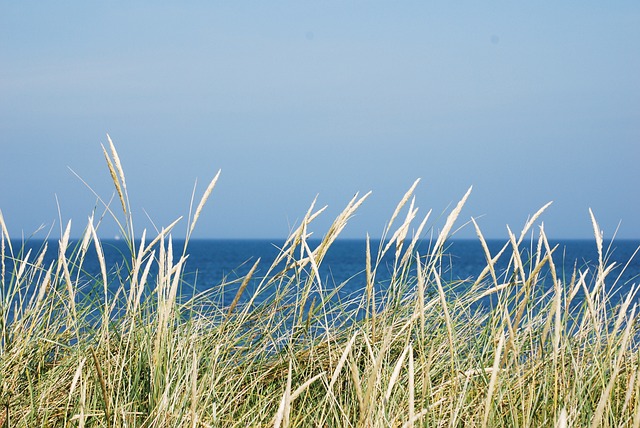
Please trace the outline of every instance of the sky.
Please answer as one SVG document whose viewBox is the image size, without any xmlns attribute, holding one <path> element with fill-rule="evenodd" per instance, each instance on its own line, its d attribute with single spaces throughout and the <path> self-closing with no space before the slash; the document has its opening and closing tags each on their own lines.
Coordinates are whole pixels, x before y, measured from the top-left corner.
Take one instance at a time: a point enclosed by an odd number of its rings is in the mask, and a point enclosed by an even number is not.
<svg viewBox="0 0 640 428">
<path fill-rule="evenodd" d="M 0 1 L 0 209 L 12 238 L 57 236 L 70 219 L 74 236 L 81 235 L 91 212 L 103 213 L 96 194 L 106 202 L 115 194 L 101 148 L 110 134 L 125 170 L 136 230 L 159 228 L 188 213 L 195 184 L 197 200 L 218 170 L 222 174 L 197 226 L 194 238 L 283 238 L 297 225 L 314 199 L 328 207 L 311 231 L 319 238 L 356 192 L 373 192 L 345 229 L 343 238 L 379 237 L 396 205 L 415 180 L 422 179 L 415 193 L 419 219 L 433 209 L 426 234 L 440 230 L 448 213 L 472 185 L 473 190 L 459 218 L 456 238 L 474 238 L 474 228 L 464 224 L 474 217 L 487 238 L 505 239 L 508 227 L 516 233 L 541 206 L 554 201 L 540 219 L 550 239 L 593 238 L 590 207 L 607 237 L 640 239 L 640 4 L 636 1 L 597 2 L 415 1 L 236 1 L 100 1 Z M 114 221 L 107 217 L 98 230 L 104 238 L 119 234 Z M 183 237 L 188 225 L 183 220 L 173 234 Z"/>
</svg>

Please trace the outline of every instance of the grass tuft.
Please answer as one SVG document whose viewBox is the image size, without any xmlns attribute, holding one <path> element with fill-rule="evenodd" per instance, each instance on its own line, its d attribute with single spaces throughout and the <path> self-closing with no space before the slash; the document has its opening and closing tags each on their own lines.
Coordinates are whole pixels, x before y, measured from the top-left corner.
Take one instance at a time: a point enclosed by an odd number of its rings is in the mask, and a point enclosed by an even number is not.
<svg viewBox="0 0 640 428">
<path fill-rule="evenodd" d="M 91 216 L 79 242 L 71 240 L 71 221 L 65 226 L 55 251 L 46 244 L 37 252 L 14 247 L 0 211 L 0 426 L 161 427 L 293 427 L 590 426 L 595 427 L 640 426 L 640 372 L 638 348 L 637 285 L 619 299 L 612 298 L 621 274 L 614 278 L 612 272 L 627 269 L 608 262 L 612 247 L 606 248 L 594 214 L 590 212 L 598 258 L 594 271 L 575 265 L 574 272 L 562 272 L 553 261 L 558 248 L 550 245 L 542 223 L 535 228 L 548 203 L 527 220 L 519 234 L 511 232 L 501 251 L 492 255 L 477 222 L 472 220 L 487 267 L 476 277 L 461 281 L 447 280 L 445 258 L 447 243 L 470 194 L 471 188 L 446 218 L 443 228 L 429 222 L 431 212 L 420 218 L 414 194 L 418 181 L 414 182 L 393 211 L 377 249 L 367 235 L 365 259 L 359 294 L 345 299 L 320 273 L 326 254 L 369 194 L 352 198 L 318 242 L 309 240 L 315 219 L 325 210 L 312 205 L 273 261 L 267 261 L 264 273 L 259 258 L 238 282 L 220 284 L 204 292 L 183 293 L 188 247 L 175 251 L 172 236 L 178 219 L 152 236 L 145 231 L 135 236 L 123 166 L 111 138 L 103 151 L 122 213 L 116 215 L 107 202 L 103 211 L 112 215 L 130 248 L 119 261 L 120 271 L 110 271 L 98 232 L 101 222 Z M 215 174 L 187 224 L 187 243 L 221 173 Z M 100 272 L 91 276 L 82 266 L 90 253 L 98 257 Z M 236 297 L 227 305 L 223 295 L 233 287 Z M 390 271 L 390 279 L 381 281 L 381 270 Z M 422 243 L 431 243 L 428 251 L 417 252 Z M 52 262 L 45 254 L 58 251 Z"/>
</svg>

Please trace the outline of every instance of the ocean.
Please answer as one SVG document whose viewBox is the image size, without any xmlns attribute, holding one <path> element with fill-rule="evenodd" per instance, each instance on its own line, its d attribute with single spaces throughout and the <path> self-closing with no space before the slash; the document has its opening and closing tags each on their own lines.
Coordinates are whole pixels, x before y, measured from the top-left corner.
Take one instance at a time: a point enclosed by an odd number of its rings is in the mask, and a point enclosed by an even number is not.
<svg viewBox="0 0 640 428">
<path fill-rule="evenodd" d="M 246 275 L 256 260 L 262 259 L 254 275 L 255 279 L 266 274 L 268 268 L 279 252 L 284 240 L 213 240 L 190 240 L 187 251 L 189 256 L 184 270 L 183 289 L 198 293 L 214 289 L 225 282 L 224 304 L 233 299 L 241 278 Z M 332 245 L 320 267 L 320 276 L 324 289 L 341 286 L 341 295 L 351 295 L 363 292 L 365 284 L 365 254 L 366 242 L 362 240 L 338 240 Z M 640 246 L 640 240 L 618 240 L 604 242 L 606 264 L 616 263 L 616 266 L 608 276 L 607 286 L 619 296 L 626 296 L 632 285 L 640 283 L 640 254 L 634 254 Z M 486 265 L 485 254 L 478 240 L 452 240 L 445 244 L 441 277 L 446 281 L 456 281 L 476 278 Z M 596 272 L 598 257 L 595 240 L 565 240 L 561 241 L 550 241 L 552 248 L 557 245 L 553 258 L 560 279 L 568 283 L 575 266 L 579 271 L 588 269 L 590 273 Z M 126 243 L 121 240 L 101 240 L 108 271 L 123 278 L 128 274 L 127 267 L 131 259 Z M 82 269 L 89 276 L 99 276 L 100 268 L 95 250 L 91 246 Z M 390 256 L 385 257 L 375 279 L 381 288 L 389 278 L 393 261 L 393 250 Z M 24 246 L 24 251 L 32 250 L 31 260 L 35 259 L 35 254 L 45 243 L 41 240 L 30 240 Z M 51 239 L 45 260 L 45 266 L 57 257 L 57 241 Z M 505 240 L 488 240 L 490 254 L 495 255 L 506 244 Z M 497 272 L 507 271 L 510 247 L 496 265 Z M 535 248 L 535 242 L 520 246 L 524 262 Z M 175 261 L 182 252 L 184 241 L 174 240 Z M 417 246 L 417 251 L 422 255 L 429 253 L 429 242 L 424 241 Z M 380 241 L 371 240 L 372 258 L 377 252 Z M 14 251 L 22 247 L 22 242 L 12 241 Z M 313 249 L 320 241 L 310 239 L 309 246 Z M 551 279 L 547 278 L 550 287 Z"/>
</svg>

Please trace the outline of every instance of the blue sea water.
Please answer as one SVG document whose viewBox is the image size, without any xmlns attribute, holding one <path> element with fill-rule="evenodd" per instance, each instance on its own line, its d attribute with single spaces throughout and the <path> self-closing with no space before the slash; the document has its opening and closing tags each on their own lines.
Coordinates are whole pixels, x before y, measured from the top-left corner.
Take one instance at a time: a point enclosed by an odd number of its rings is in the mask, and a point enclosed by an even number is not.
<svg viewBox="0 0 640 428">
<path fill-rule="evenodd" d="M 246 275 L 256 260 L 260 257 L 261 261 L 254 277 L 265 275 L 268 268 L 276 257 L 285 241 L 269 240 L 191 240 L 187 250 L 188 258 L 184 271 L 184 282 L 200 292 L 219 287 L 221 283 L 232 283 L 226 288 L 224 300 L 232 299 L 239 279 Z M 320 274 L 325 290 L 346 282 L 340 293 L 347 294 L 358 293 L 364 290 L 366 242 L 362 240 L 337 240 L 329 250 L 320 268 Z M 618 240 L 604 243 L 607 264 L 615 263 L 617 267 L 607 276 L 610 280 L 607 285 L 616 289 L 618 295 L 624 296 L 634 284 L 640 283 L 640 254 L 633 255 L 640 246 L 640 240 Z M 486 265 L 485 254 L 478 240 L 452 240 L 445 245 L 442 274 L 444 279 L 451 281 L 476 278 Z M 550 241 L 552 247 L 557 245 L 553 258 L 561 280 L 568 282 L 575 267 L 595 272 L 598 259 L 596 244 L 593 240 Z M 108 272 L 120 272 L 121 277 L 126 277 L 128 264 L 131 259 L 127 244 L 121 240 L 102 240 Z M 87 275 L 99 275 L 100 269 L 95 250 L 90 249 L 83 268 Z M 389 278 L 393 259 L 392 255 L 384 259 L 375 279 L 382 285 Z M 492 255 L 497 254 L 507 241 L 490 239 L 488 246 Z M 57 240 L 49 243 L 45 265 L 57 257 Z M 43 241 L 31 240 L 24 245 L 23 252 L 31 248 L 34 255 L 42 246 Z M 496 267 L 498 271 L 505 270 L 512 249 L 508 248 Z M 535 242 L 521 246 L 524 262 L 535 249 Z M 416 248 L 422 256 L 429 253 L 429 242 L 423 242 Z M 174 251 L 176 260 L 182 252 L 183 242 L 174 241 Z M 376 254 L 380 241 L 371 241 L 372 258 Z M 13 241 L 14 250 L 22 247 L 22 242 Z M 319 241 L 308 241 L 313 250 Z"/>
</svg>

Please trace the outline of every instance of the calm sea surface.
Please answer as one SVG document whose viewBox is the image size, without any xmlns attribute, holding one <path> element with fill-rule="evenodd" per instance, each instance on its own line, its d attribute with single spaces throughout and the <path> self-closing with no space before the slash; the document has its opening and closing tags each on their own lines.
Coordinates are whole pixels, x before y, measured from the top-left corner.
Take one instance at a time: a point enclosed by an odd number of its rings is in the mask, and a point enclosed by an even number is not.
<svg viewBox="0 0 640 428">
<path fill-rule="evenodd" d="M 255 276 L 265 275 L 269 266 L 278 254 L 284 241 L 254 240 L 193 240 L 189 244 L 187 253 L 189 257 L 185 269 L 185 283 L 195 286 L 197 291 L 204 291 L 218 286 L 223 282 L 233 282 L 247 273 L 258 257 L 262 259 Z M 324 287 L 329 288 L 349 280 L 341 292 L 345 293 L 356 293 L 363 289 L 365 281 L 365 240 L 338 240 L 330 249 L 321 266 L 320 272 Z M 617 266 L 609 276 L 608 286 L 619 290 L 619 295 L 624 295 L 632 285 L 640 282 L 640 254 L 632 255 L 640 245 L 640 240 L 619 240 L 605 243 L 607 263 L 615 262 Z M 475 278 L 487 264 L 480 242 L 472 240 L 452 240 L 446 246 L 443 268 L 443 277 L 447 280 Z M 588 269 L 592 273 L 597 265 L 598 255 L 594 240 L 568 240 L 551 242 L 552 246 L 559 245 L 554 254 L 554 262 L 561 278 L 568 282 L 575 265 L 580 270 Z M 122 276 L 126 276 L 126 264 L 131 260 L 124 241 L 102 240 L 108 270 L 115 273 L 119 268 Z M 92 247 L 83 267 L 88 274 L 99 274 L 99 266 L 95 251 Z M 389 256 L 378 271 L 377 280 L 382 284 L 388 279 L 393 260 Z M 491 254 L 496 255 L 506 241 L 493 240 L 488 242 Z M 50 241 L 47 259 L 51 261 L 57 257 L 57 241 Z M 43 241 L 30 241 L 24 247 L 33 248 L 31 260 L 35 258 L 34 253 L 43 246 Z M 506 269 L 510 251 L 510 247 L 497 265 L 497 270 Z M 182 253 L 183 242 L 174 241 L 175 260 Z M 417 248 L 421 255 L 429 253 L 429 243 L 425 242 Z M 523 244 L 522 248 L 523 260 L 526 261 L 532 249 Z M 376 254 L 380 241 L 372 241 L 372 258 Z M 234 297 L 233 285 L 224 293 Z M 14 250 L 21 247 L 21 242 L 13 242 Z M 315 248 L 317 241 L 309 241 L 311 249 Z"/>
</svg>

